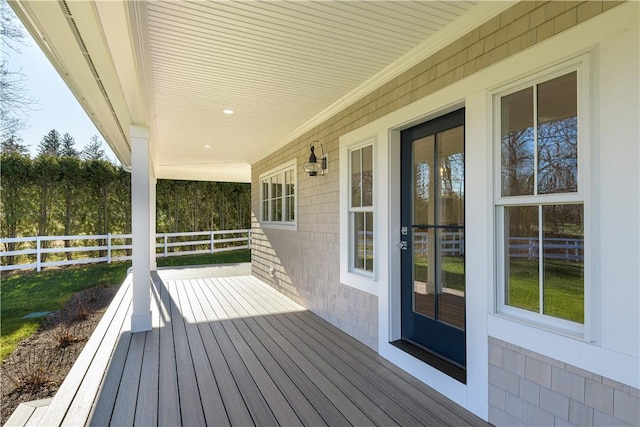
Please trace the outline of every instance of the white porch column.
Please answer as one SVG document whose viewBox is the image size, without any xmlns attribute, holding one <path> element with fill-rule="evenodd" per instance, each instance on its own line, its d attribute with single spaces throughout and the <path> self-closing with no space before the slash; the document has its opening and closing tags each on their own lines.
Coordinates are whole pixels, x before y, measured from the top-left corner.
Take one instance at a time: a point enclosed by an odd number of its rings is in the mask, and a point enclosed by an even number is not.
<svg viewBox="0 0 640 427">
<path fill-rule="evenodd" d="M 149 256 L 150 254 L 150 271 L 157 271 L 156 252 L 156 212 L 156 188 L 157 180 L 155 176 L 155 173 L 152 162 L 150 162 L 149 187 L 149 204 L 150 202 L 149 217 L 150 249 Z"/>
<path fill-rule="evenodd" d="M 131 320 L 131 332 L 139 332 L 152 330 L 150 304 L 150 275 L 151 267 L 150 256 L 152 249 L 151 243 L 152 239 L 151 213 L 153 208 L 153 228 L 155 234 L 155 205 L 152 206 L 151 201 L 155 201 L 155 195 L 151 197 L 151 191 L 155 192 L 155 179 L 150 161 L 149 144 L 149 131 L 146 127 L 130 126 L 129 131 L 131 142 L 131 162 L 132 166 L 131 181 L 132 208 L 133 282 L 132 286 L 133 296 L 133 310 Z"/>
</svg>

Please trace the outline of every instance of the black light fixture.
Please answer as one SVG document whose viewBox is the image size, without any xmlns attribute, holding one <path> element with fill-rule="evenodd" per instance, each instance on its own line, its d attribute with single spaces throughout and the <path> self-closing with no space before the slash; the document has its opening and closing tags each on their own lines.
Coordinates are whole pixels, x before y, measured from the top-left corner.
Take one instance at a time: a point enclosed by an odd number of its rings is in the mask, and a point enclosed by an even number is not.
<svg viewBox="0 0 640 427">
<path fill-rule="evenodd" d="M 309 161 L 304 164 L 303 168 L 305 172 L 309 174 L 309 176 L 316 176 L 319 174 L 324 175 L 325 170 L 327 170 L 327 158 L 323 150 L 323 145 L 318 142 L 320 141 L 313 141 L 321 145 L 322 153 L 319 163 L 314 151 L 316 146 L 312 143 L 310 147 L 310 152 Z"/>
</svg>

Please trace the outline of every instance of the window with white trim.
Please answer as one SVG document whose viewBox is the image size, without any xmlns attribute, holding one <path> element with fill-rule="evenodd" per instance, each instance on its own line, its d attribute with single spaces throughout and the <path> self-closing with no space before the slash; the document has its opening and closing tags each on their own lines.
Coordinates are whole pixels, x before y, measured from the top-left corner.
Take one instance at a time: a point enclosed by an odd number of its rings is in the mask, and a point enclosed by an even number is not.
<svg viewBox="0 0 640 427">
<path fill-rule="evenodd" d="M 499 174 L 496 178 L 496 209 L 498 238 L 497 242 L 499 310 L 504 313 L 577 333 L 583 331 L 585 312 L 585 270 L 584 171 L 580 166 L 584 146 L 582 129 L 585 109 L 580 106 L 582 70 L 581 63 L 572 67 L 560 69 L 552 75 L 541 76 L 497 94 L 494 98 L 499 136 Z"/>
<path fill-rule="evenodd" d="M 296 162 L 294 161 L 272 170 L 260 176 L 261 194 L 261 222 L 264 224 L 281 225 L 289 227 L 295 227 L 296 223 Z"/>
<path fill-rule="evenodd" d="M 349 199 L 350 271 L 368 274 L 373 274 L 374 268 L 374 236 L 373 219 L 374 215 L 373 202 L 373 145 L 367 145 L 348 151 L 350 184 Z"/>
</svg>

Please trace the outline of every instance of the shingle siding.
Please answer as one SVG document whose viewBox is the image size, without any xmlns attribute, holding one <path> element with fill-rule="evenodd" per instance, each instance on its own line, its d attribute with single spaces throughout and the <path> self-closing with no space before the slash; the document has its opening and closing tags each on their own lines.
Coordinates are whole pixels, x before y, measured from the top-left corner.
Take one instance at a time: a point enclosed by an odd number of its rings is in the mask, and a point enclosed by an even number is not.
<svg viewBox="0 0 640 427">
<path fill-rule="evenodd" d="M 489 355 L 494 354 L 489 371 L 489 422 L 497 426 L 516 425 L 560 425 L 585 426 L 640 426 L 640 401 L 639 390 L 540 354 L 513 345 L 494 338 L 489 338 Z M 524 358 L 525 374 L 521 375 L 520 366 L 522 359 L 513 355 L 519 355 Z"/>
</svg>

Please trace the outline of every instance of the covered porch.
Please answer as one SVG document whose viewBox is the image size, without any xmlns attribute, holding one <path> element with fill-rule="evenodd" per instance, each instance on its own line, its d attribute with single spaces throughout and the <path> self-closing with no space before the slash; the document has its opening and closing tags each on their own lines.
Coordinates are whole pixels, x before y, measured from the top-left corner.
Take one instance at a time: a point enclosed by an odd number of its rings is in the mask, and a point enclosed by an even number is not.
<svg viewBox="0 0 640 427">
<path fill-rule="evenodd" d="M 131 333 L 130 322 L 132 303 L 131 275 L 126 279 L 63 385 L 48 406 L 22 406 L 6 425 L 354 425 L 488 425 L 480 419 L 396 367 L 367 347 L 250 275 L 250 265 L 220 267 L 162 270 L 153 275 L 152 296 L 153 329 L 143 333 Z"/>
</svg>

